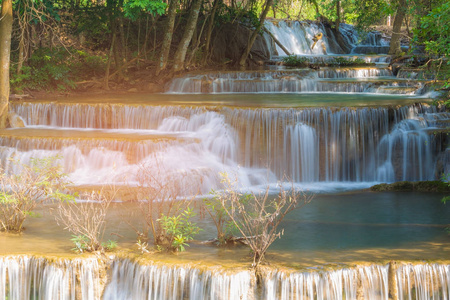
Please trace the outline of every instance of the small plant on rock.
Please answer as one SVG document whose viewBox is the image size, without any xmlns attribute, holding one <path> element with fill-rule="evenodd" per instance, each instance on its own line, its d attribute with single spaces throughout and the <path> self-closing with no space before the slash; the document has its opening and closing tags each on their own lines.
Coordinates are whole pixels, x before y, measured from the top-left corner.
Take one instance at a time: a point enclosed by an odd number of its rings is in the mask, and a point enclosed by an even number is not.
<svg viewBox="0 0 450 300">
<path fill-rule="evenodd" d="M 195 214 L 191 208 L 187 208 L 184 212 L 176 216 L 168 216 L 162 215 L 160 219 L 157 220 L 161 225 L 163 232 L 164 240 L 160 242 L 159 246 L 163 249 L 169 252 L 180 252 L 185 251 L 185 247 L 189 246 L 187 242 L 192 240 L 195 235 L 199 233 L 200 229 L 195 223 L 191 222 L 191 218 L 195 216 Z"/>
</svg>

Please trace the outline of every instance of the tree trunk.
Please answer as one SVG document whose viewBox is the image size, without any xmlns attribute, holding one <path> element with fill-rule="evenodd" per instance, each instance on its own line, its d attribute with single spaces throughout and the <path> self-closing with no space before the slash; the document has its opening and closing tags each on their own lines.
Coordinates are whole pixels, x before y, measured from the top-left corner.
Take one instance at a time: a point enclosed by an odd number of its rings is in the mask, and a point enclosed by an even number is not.
<svg viewBox="0 0 450 300">
<path fill-rule="evenodd" d="M 109 77 L 111 62 L 113 54 L 113 52 L 116 36 L 115 32 L 113 32 L 113 34 L 110 48 L 107 62 L 105 74 L 104 84 L 104 88 L 107 90 L 109 90 Z"/>
<path fill-rule="evenodd" d="M 13 17 L 12 10 L 12 0 L 2 0 L 2 7 L 0 17 L 0 63 L 1 67 L 0 72 L 0 128 L 5 128 L 6 124 L 8 109 L 10 89 L 9 75 L 10 69 L 11 36 L 12 34 Z"/>
<path fill-rule="evenodd" d="M 17 67 L 16 73 L 17 75 L 21 74 L 21 72 L 25 58 L 24 52 L 25 50 L 25 39 L 24 34 L 25 34 L 24 30 L 21 30 L 21 34 L 19 44 L 19 53 Z"/>
<path fill-rule="evenodd" d="M 174 63 L 173 70 L 176 72 L 183 68 L 187 50 L 192 39 L 193 34 L 196 27 L 199 13 L 203 0 L 194 0 L 190 10 L 188 19 L 185 30 L 179 44 L 174 56 Z"/>
<path fill-rule="evenodd" d="M 266 18 L 267 14 L 271 7 L 273 3 L 273 0 L 267 0 L 265 6 L 265 7 L 260 16 L 260 18 L 259 22 L 257 26 L 250 37 L 248 42 L 247 47 L 244 52 L 240 59 L 239 64 L 241 66 L 245 66 L 247 58 L 256 39 L 256 38 L 260 31 Z"/>
<path fill-rule="evenodd" d="M 341 21 L 341 16 L 340 11 L 341 9 L 340 4 L 340 0 L 336 0 L 336 13 L 337 15 L 335 24 L 336 32 L 339 32 L 339 28 Z"/>
<path fill-rule="evenodd" d="M 159 62 L 156 69 L 156 75 L 159 75 L 161 71 L 166 69 L 169 56 L 170 48 L 172 41 L 173 31 L 175 22 L 177 3 L 178 5 L 178 0 L 169 0 L 168 14 L 167 21 L 165 25 L 165 31 L 162 45 L 160 55 Z"/>
<path fill-rule="evenodd" d="M 401 52 L 401 46 L 400 42 L 401 36 L 401 28 L 406 12 L 406 0 L 399 0 L 397 11 L 394 21 L 393 26 L 393 32 L 390 43 L 390 47 L 389 52 L 388 54 L 395 55 L 399 55 Z"/>
<path fill-rule="evenodd" d="M 206 35 L 205 46 L 204 56 L 203 63 L 205 64 L 208 60 L 210 56 L 209 54 L 210 46 L 210 42 L 212 33 L 214 26 L 214 22 L 215 16 L 218 6 L 221 1 L 222 0 L 214 0 L 213 9 L 212 7 L 211 15 Z"/>
</svg>

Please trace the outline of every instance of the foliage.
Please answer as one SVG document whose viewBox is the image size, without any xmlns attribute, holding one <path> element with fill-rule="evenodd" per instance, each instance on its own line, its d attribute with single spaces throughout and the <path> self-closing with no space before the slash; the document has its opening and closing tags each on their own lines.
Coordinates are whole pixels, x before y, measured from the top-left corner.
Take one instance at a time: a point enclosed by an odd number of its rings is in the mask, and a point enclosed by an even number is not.
<svg viewBox="0 0 450 300">
<path fill-rule="evenodd" d="M 335 66 L 341 66 L 345 67 L 350 66 L 364 66 L 369 65 L 364 59 L 360 58 L 354 58 L 338 57 L 334 57 L 329 63 L 328 61 L 328 65 Z"/>
<path fill-rule="evenodd" d="M 295 55 L 290 55 L 282 58 L 283 61 L 286 66 L 297 67 L 304 67 L 308 66 L 309 62 L 308 58 L 306 57 L 299 56 Z"/>
<path fill-rule="evenodd" d="M 432 55 L 443 56 L 450 58 L 450 2 L 446 1 L 439 6 L 435 8 L 420 20 L 420 25 L 414 32 L 416 37 L 416 41 L 422 41 L 425 46 L 425 50 Z M 450 64 L 448 60 L 447 64 Z"/>
<path fill-rule="evenodd" d="M 161 225 L 163 231 L 162 233 L 164 237 L 163 241 L 158 245 L 167 251 L 175 252 L 180 251 L 185 251 L 185 247 L 188 246 L 187 242 L 193 239 L 194 236 L 199 233 L 200 229 L 196 224 L 190 221 L 195 215 L 192 208 L 188 208 L 180 214 L 175 216 L 168 216 L 162 215 L 160 219 L 157 220 Z"/>
<path fill-rule="evenodd" d="M 57 156 L 43 159 L 32 159 L 30 165 L 20 163 L 16 161 L 12 161 L 16 170 L 16 174 L 7 174 L 3 169 L 0 178 L 0 231 L 19 232 L 23 231 L 23 226 L 24 222 L 28 216 L 37 216 L 34 212 L 36 207 L 46 201 L 61 201 L 65 202 L 74 198 L 65 193 L 68 183 L 67 176 L 63 173 L 61 166 L 57 164 Z"/>
<path fill-rule="evenodd" d="M 143 12 L 145 13 L 149 13 L 153 15 L 163 15 L 168 4 L 161 1 L 155 0 L 127 0 L 124 4 L 124 11 L 125 17 L 129 18 L 134 21 L 138 19 L 139 15 Z"/>
<path fill-rule="evenodd" d="M 275 240 L 283 235 L 283 230 L 278 230 L 279 225 L 285 216 L 296 207 L 302 206 L 308 203 L 312 200 L 312 196 L 302 193 L 299 194 L 293 187 L 288 193 L 281 185 L 278 196 L 271 198 L 268 187 L 263 194 L 258 194 L 253 193 L 249 194 L 242 193 L 237 190 L 237 180 L 231 180 L 226 173 L 222 174 L 222 182 L 224 186 L 224 192 L 217 196 L 223 208 L 244 238 L 252 250 L 253 254 L 253 267 L 257 268 L 264 258 L 266 252 L 269 247 Z"/>
<path fill-rule="evenodd" d="M 259 18 L 256 10 L 252 9 L 248 10 L 244 7 L 232 7 L 228 6 L 222 1 L 218 9 L 218 13 L 216 18 L 216 22 L 220 24 L 232 23 L 237 21 L 247 27 L 254 28 L 259 24 Z"/>
<path fill-rule="evenodd" d="M 84 51 L 71 49 L 67 50 L 63 48 L 41 48 L 34 52 L 28 62 L 28 65 L 23 67 L 21 74 L 16 75 L 16 72 L 11 72 L 11 86 L 14 91 L 19 92 L 29 89 L 32 90 L 58 90 L 63 91 L 73 89 L 76 87 L 75 81 L 83 77 L 96 75 L 103 71 L 105 67 L 105 61 L 102 56 L 90 55 Z"/>
<path fill-rule="evenodd" d="M 364 0 L 362 1 L 356 1 L 355 6 L 353 12 L 357 14 L 356 20 L 357 28 L 363 31 L 368 31 L 373 24 L 378 24 L 381 20 L 383 18 L 390 15 L 393 15 L 395 11 L 395 7 L 391 4 L 395 4 L 395 2 L 390 3 L 389 1 L 383 0 Z"/>
<path fill-rule="evenodd" d="M 80 253 L 98 251 L 102 252 L 111 250 L 117 247 L 117 243 L 110 240 L 104 244 L 102 241 L 106 228 L 106 221 L 107 211 L 114 197 L 115 193 L 107 194 L 102 191 L 98 192 L 92 192 L 83 196 L 88 201 L 81 204 L 74 201 L 70 201 L 59 204 L 56 210 L 55 217 L 58 224 L 65 226 L 64 228 L 72 233 L 72 241 L 76 247 L 73 250 Z"/>
<path fill-rule="evenodd" d="M 214 223 L 217 231 L 217 245 L 221 246 L 233 243 L 234 233 L 235 229 L 234 225 L 229 217 L 226 212 L 220 200 L 220 195 L 217 191 L 212 191 L 213 197 L 209 198 L 205 198 L 203 201 L 204 207 L 207 212 Z"/>
</svg>

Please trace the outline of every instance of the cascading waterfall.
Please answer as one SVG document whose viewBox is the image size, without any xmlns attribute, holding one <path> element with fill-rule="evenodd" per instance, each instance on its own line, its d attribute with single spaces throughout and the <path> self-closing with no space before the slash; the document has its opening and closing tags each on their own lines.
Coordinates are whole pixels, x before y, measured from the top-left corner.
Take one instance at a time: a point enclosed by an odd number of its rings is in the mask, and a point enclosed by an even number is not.
<svg viewBox="0 0 450 300">
<path fill-rule="evenodd" d="M 104 288 L 100 272 L 100 265 L 97 259 L 93 258 L 86 259 L 58 260 L 51 261 L 43 258 L 39 258 L 24 256 L 8 256 L 4 257 L 0 257 L 0 300 L 44 299 L 46 300 L 63 299 L 84 299 L 89 300 L 99 299 Z"/>
<path fill-rule="evenodd" d="M 300 166 L 300 168 L 293 168 L 292 170 L 286 169 L 285 172 L 292 175 L 289 177 L 296 182 L 311 182 L 319 180 L 319 160 L 316 151 L 319 147 L 315 129 L 307 125 L 300 123 L 286 127 L 284 137 L 284 147 L 285 152 L 283 165 L 288 166 Z"/>
<path fill-rule="evenodd" d="M 339 45 L 335 36 L 331 30 L 326 30 L 322 23 L 299 21 L 289 21 L 279 20 L 281 21 L 266 20 L 264 26 L 291 54 L 300 55 L 321 55 L 333 53 L 337 54 L 346 52 Z M 361 37 L 353 26 L 348 24 L 340 24 L 339 31 L 346 44 L 351 48 L 351 53 L 359 54 L 372 53 L 382 54 L 383 53 L 388 53 L 389 47 L 389 41 L 379 32 L 369 32 Z M 265 35 L 268 48 L 273 56 L 286 56 L 287 54 L 277 45 L 275 45 L 269 35 Z M 324 36 L 322 38 L 312 50 L 313 37 L 320 33 Z M 320 46 L 323 42 L 324 47 Z"/>
<path fill-rule="evenodd" d="M 108 300 L 139 299 L 221 299 L 249 299 L 253 291 L 253 282 L 249 271 L 242 271 L 229 274 L 225 272 L 209 270 L 203 270 L 192 267 L 157 265 L 142 265 L 126 260 L 114 261 L 111 267 L 112 273 L 110 281 L 104 292 L 103 298 Z"/>
<path fill-rule="evenodd" d="M 201 192 L 206 193 L 219 186 L 218 172 L 236 173 L 244 186 L 257 185 L 276 181 L 286 175 L 296 182 L 368 182 L 406 180 L 426 180 L 436 178 L 434 166 L 441 150 L 439 140 L 432 138 L 429 128 L 440 128 L 450 118 L 449 114 L 430 106 L 405 106 L 397 108 L 337 108 L 265 109 L 198 107 L 144 106 L 76 104 L 65 107 L 67 111 L 71 108 L 70 118 L 57 114 L 63 107 L 55 104 L 24 103 L 11 106 L 33 128 L 55 128 L 54 124 L 77 131 L 90 130 L 89 126 L 101 127 L 103 133 L 120 132 L 119 126 L 126 128 L 125 132 L 141 135 L 151 134 L 149 141 L 141 138 L 124 142 L 99 141 L 69 141 L 67 146 L 59 139 L 33 139 L 16 141 L 14 137 L 2 137 L 3 145 L 0 152 L 3 168 L 8 172 L 15 173 L 8 158 L 14 156 L 16 160 L 26 163 L 33 157 L 45 157 L 58 154 L 62 154 L 62 164 L 76 184 L 98 184 L 108 182 L 137 182 L 137 172 L 142 164 L 163 167 L 167 172 L 202 182 Z M 93 110 L 102 122 L 95 122 L 82 113 Z M 16 149 L 21 143 L 25 146 Z"/>
<path fill-rule="evenodd" d="M 232 72 L 212 73 L 197 75 L 190 75 L 173 79 L 168 87 L 168 93 L 178 94 L 195 93 L 210 93 L 214 94 L 223 93 L 287 93 L 314 92 L 365 93 L 388 94 L 416 94 L 423 85 L 419 82 L 394 78 L 390 69 L 373 67 L 371 68 L 326 68 L 319 70 L 290 70 L 259 72 Z"/>
<path fill-rule="evenodd" d="M 164 264 L 141 263 L 124 258 L 111 257 L 109 262 L 100 262 L 95 258 L 80 258 L 69 260 L 59 260 L 21 256 L 0 257 L 0 300 L 14 300 L 29 299 L 103 299 L 107 300 L 122 299 L 252 299 L 319 299 L 388 299 L 389 289 L 395 285 L 399 299 L 433 299 L 448 300 L 450 293 L 450 264 L 421 264 L 395 263 L 394 275 L 395 281 L 390 281 L 389 265 L 358 266 L 328 271 L 324 270 L 288 271 L 265 269 L 261 272 L 262 279 L 258 284 L 254 273 L 247 270 L 228 271 L 219 267 L 214 268 Z"/>
<path fill-rule="evenodd" d="M 370 300 L 389 299 L 389 285 L 396 285 L 398 293 L 398 299 L 449 299 L 450 277 L 450 266 L 437 264 L 421 264 L 417 265 L 407 264 L 400 264 L 395 273 L 395 282 L 389 282 L 388 265 L 373 265 L 332 271 L 295 273 L 287 273 L 280 271 L 271 273 L 265 278 L 264 287 L 264 299 L 278 299 L 282 300 L 293 299 L 365 299 Z"/>
<path fill-rule="evenodd" d="M 324 30 L 318 25 L 319 24 L 295 21 L 292 22 L 280 21 L 276 24 L 270 21 L 266 21 L 264 25 L 267 30 L 272 33 L 285 48 L 292 54 L 296 54 L 300 55 L 311 54 L 321 55 L 330 52 L 330 49 L 327 36 Z M 311 50 L 313 36 L 322 32 L 323 37 L 321 41 Z M 269 47 L 270 53 L 276 53 L 281 56 L 286 54 L 277 44 L 275 49 L 272 48 L 270 42 Z M 323 41 L 327 52 L 324 52 L 322 46 L 320 45 Z"/>
</svg>

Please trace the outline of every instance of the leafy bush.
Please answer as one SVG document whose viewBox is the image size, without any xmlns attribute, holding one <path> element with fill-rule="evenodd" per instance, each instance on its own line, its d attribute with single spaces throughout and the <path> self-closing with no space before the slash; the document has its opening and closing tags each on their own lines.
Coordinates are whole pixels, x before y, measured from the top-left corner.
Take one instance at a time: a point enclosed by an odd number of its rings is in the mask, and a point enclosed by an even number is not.
<svg viewBox="0 0 450 300">
<path fill-rule="evenodd" d="M 0 231 L 16 232 L 20 232 L 24 230 L 23 224 L 28 216 L 36 216 L 34 211 L 37 206 L 46 201 L 69 201 L 74 197 L 65 193 L 66 188 L 68 184 L 67 176 L 63 173 L 60 165 L 56 164 L 56 157 L 52 157 L 45 159 L 36 159 L 32 160 L 31 165 L 21 164 L 14 162 L 21 171 L 16 174 L 10 175 L 1 170 L 0 181 Z"/>
<path fill-rule="evenodd" d="M 307 67 L 309 63 L 308 59 L 305 57 L 293 55 L 289 55 L 289 56 L 283 58 L 282 60 L 286 66 L 299 67 Z"/>
<path fill-rule="evenodd" d="M 346 67 L 349 66 L 366 66 L 371 64 L 367 63 L 366 62 L 364 59 L 360 58 L 352 58 L 338 57 L 334 57 L 329 63 L 328 61 L 328 65 L 333 66 L 342 66 Z"/>
<path fill-rule="evenodd" d="M 187 242 L 193 239 L 194 236 L 199 233 L 200 229 L 196 224 L 189 220 L 196 215 L 191 208 L 187 208 L 184 212 L 176 216 L 170 216 L 162 215 L 161 219 L 156 220 L 162 225 L 164 239 L 158 246 L 168 251 L 176 252 L 179 251 L 185 251 L 185 247 L 189 246 Z"/>
</svg>

